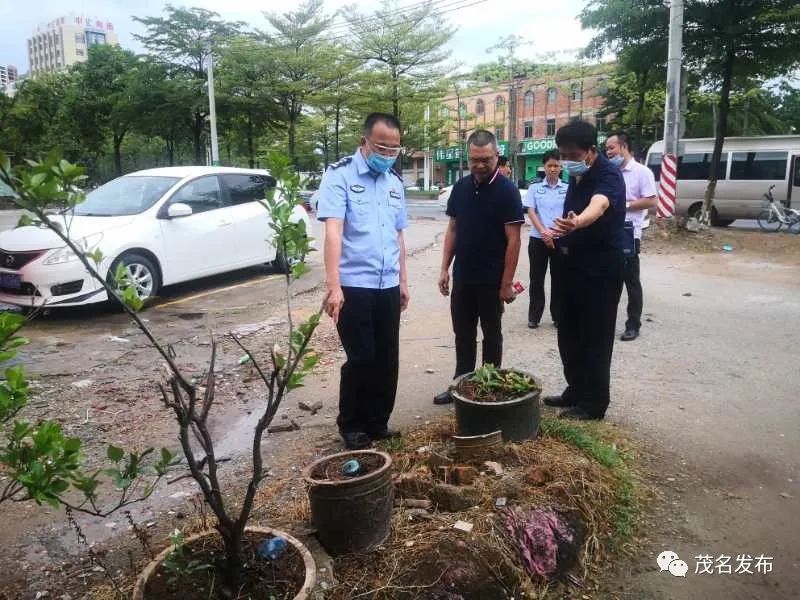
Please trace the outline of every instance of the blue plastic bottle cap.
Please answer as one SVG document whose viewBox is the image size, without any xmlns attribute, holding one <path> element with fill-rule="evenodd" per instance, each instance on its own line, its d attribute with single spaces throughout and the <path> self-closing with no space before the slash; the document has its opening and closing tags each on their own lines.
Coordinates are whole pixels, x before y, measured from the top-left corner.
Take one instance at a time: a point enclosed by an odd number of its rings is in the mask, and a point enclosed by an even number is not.
<svg viewBox="0 0 800 600">
<path fill-rule="evenodd" d="M 361 470 L 361 463 L 357 460 L 353 459 L 346 462 L 342 465 L 341 470 L 342 474 L 346 476 L 355 476 L 359 474 Z"/>
</svg>

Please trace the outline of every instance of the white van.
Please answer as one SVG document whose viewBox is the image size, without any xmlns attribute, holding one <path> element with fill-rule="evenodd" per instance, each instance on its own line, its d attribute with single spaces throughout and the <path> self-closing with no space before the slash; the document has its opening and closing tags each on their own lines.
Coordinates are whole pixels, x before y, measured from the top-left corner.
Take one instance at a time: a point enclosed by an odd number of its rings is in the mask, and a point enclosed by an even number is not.
<svg viewBox="0 0 800 600">
<path fill-rule="evenodd" d="M 775 200 L 800 206 L 800 136 L 787 136 L 731 137 L 725 139 L 717 173 L 718 177 L 711 220 L 714 225 L 728 225 L 736 219 L 755 219 L 766 204 L 764 193 L 774 184 L 773 195 Z M 706 188 L 710 162 L 714 144 L 714 138 L 683 139 L 684 153 L 678 160 L 676 213 L 680 215 L 699 216 Z M 657 141 L 649 148 L 646 164 L 654 173 L 656 180 L 660 178 L 661 159 L 663 152 L 663 141 Z"/>
</svg>

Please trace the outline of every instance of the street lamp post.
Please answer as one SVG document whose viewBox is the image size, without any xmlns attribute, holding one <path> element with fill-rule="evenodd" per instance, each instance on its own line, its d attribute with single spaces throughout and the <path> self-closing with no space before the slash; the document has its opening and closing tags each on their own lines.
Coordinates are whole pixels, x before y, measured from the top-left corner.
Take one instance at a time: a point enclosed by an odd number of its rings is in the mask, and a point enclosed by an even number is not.
<svg viewBox="0 0 800 600">
<path fill-rule="evenodd" d="M 208 58 L 208 85 L 209 107 L 210 130 L 211 140 L 211 162 L 214 167 L 220 165 L 219 156 L 216 112 L 215 99 L 214 79 L 213 64 L 213 49 L 210 48 Z"/>
</svg>

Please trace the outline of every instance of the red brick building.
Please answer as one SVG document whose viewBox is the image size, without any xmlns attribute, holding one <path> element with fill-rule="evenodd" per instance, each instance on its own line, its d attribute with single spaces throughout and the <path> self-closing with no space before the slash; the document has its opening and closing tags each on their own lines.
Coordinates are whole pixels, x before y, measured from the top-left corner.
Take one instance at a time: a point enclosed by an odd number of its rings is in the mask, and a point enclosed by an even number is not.
<svg viewBox="0 0 800 600">
<path fill-rule="evenodd" d="M 510 114 L 511 82 L 485 88 L 464 97 L 453 95 L 443 99 L 440 116 L 446 120 L 448 144 L 432 150 L 433 162 L 432 183 L 450 184 L 459 177 L 459 131 L 462 142 L 476 128 L 484 128 L 494 132 L 500 143 L 501 153 L 508 154 L 511 140 L 516 140 L 516 178 L 529 181 L 535 177 L 544 152 L 555 147 L 554 136 L 557 129 L 573 118 L 580 117 L 596 124 L 601 134 L 605 131 L 605 123 L 597 114 L 604 104 L 608 80 L 615 65 L 607 63 L 581 68 L 573 68 L 563 73 L 513 82 L 516 101 L 516 117 L 513 125 Z M 515 136 L 511 134 L 511 125 L 516 129 Z M 467 169 L 465 156 L 462 169 Z"/>
</svg>

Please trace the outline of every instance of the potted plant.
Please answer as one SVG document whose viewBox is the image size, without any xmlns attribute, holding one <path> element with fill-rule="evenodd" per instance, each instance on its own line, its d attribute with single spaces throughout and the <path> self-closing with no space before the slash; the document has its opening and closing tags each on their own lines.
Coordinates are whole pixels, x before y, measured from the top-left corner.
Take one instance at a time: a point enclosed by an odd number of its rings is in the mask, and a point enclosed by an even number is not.
<svg viewBox="0 0 800 600">
<path fill-rule="evenodd" d="M 499 369 L 490 364 L 485 364 L 471 373 L 465 374 L 456 381 L 451 390 L 454 399 L 457 429 L 460 436 L 475 436 L 489 434 L 500 430 L 505 441 L 522 441 L 535 438 L 538 432 L 540 417 L 539 397 L 541 393 L 541 386 L 532 375 L 513 369 Z"/>
<path fill-rule="evenodd" d="M 91 275 L 122 308 L 146 337 L 165 363 L 165 374 L 160 386 L 163 402 L 175 415 L 181 445 L 188 469 L 216 518 L 215 533 L 183 541 L 182 552 L 194 565 L 209 564 L 207 569 L 180 569 L 171 574 L 166 572 L 163 559 L 169 556 L 173 564 L 184 559 L 168 551 L 157 565 L 145 571 L 134 592 L 138 597 L 187 598 L 186 589 L 204 587 L 203 597 L 231 598 L 247 592 L 253 597 L 303 597 L 313 584 L 313 570 L 307 567 L 308 555 L 286 534 L 247 529 L 257 489 L 266 476 L 261 453 L 262 438 L 287 392 L 301 386 L 304 378 L 319 361 L 309 343 L 320 321 L 321 309 L 303 323 L 295 324 L 292 317 L 291 284 L 308 270 L 304 260 L 311 247 L 304 223 L 291 221 L 292 207 L 302 201 L 299 195 L 299 178 L 285 157 L 273 154 L 268 161 L 277 184 L 261 203 L 265 209 L 265 230 L 269 228 L 271 241 L 290 264 L 285 275 L 285 293 L 288 328 L 286 342 L 271 347 L 269 367 L 262 366 L 235 335 L 230 337 L 247 354 L 264 383 L 265 390 L 259 418 L 254 428 L 251 449 L 252 466 L 244 497 L 237 507 L 226 499 L 208 421 L 215 399 L 217 342 L 212 339 L 209 366 L 201 384 L 185 376 L 175 362 L 172 349 L 160 341 L 138 314 L 143 305 L 123 266 L 105 276 L 101 273 L 107 260 L 99 248 L 90 253 L 80 248 L 61 224 L 48 216 L 44 209 L 54 202 L 65 206 L 67 213 L 85 198 L 79 187 L 85 178 L 83 169 L 52 154 L 45 159 L 12 169 L 8 158 L 0 158 L 0 178 L 16 192 L 15 203 L 35 216 L 21 219 L 21 225 L 34 223 L 51 229 L 72 251 Z M 280 561 L 294 561 L 302 576 L 291 589 L 274 585 L 278 574 L 283 577 L 285 565 Z M 162 587 L 148 597 L 148 581 L 162 576 L 176 578 L 172 590 Z M 275 543 L 283 549 L 275 552 Z"/>
</svg>

